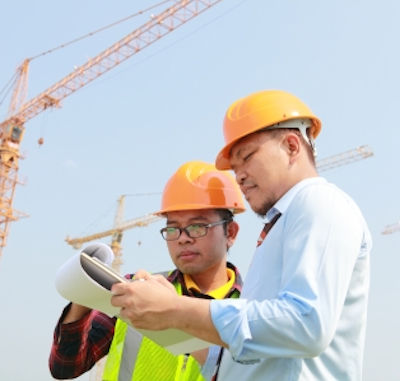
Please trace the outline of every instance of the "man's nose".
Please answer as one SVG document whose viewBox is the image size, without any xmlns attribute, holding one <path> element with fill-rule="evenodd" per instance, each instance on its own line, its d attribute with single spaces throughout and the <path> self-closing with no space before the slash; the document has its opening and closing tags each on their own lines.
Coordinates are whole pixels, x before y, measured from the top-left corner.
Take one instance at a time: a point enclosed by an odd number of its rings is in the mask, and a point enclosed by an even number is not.
<svg viewBox="0 0 400 381">
<path fill-rule="evenodd" d="M 240 186 L 243 183 L 246 177 L 246 175 L 244 171 L 242 170 L 236 170 L 235 173 L 236 181 Z"/>
<path fill-rule="evenodd" d="M 178 239 L 178 243 L 183 244 L 188 242 L 192 242 L 193 241 L 193 237 L 192 239 L 185 230 L 182 230 L 180 235 Z"/>
</svg>

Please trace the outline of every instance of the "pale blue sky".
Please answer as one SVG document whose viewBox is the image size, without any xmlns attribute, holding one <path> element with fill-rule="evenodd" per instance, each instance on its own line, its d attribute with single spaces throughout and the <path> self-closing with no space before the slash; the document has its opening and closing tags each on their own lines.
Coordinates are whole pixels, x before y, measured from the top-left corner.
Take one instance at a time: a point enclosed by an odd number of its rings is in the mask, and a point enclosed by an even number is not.
<svg viewBox="0 0 400 381">
<path fill-rule="evenodd" d="M 400 4 L 397 0 L 338 0 L 330 2 L 318 0 L 225 0 L 66 99 L 60 109 L 47 111 L 28 122 L 21 150 L 27 158 L 20 163 L 20 176 L 27 183 L 17 188 L 14 206 L 31 216 L 12 225 L 7 246 L 0 261 L 0 298 L 4 302 L 0 319 L 0 380 L 51 381 L 47 366 L 53 328 L 65 302 L 55 290 L 54 279 L 57 269 L 76 251 L 64 242 L 66 235 L 79 236 L 107 229 L 112 225 L 118 197 L 122 194 L 160 193 L 166 181 L 181 163 L 195 159 L 213 161 L 223 142 L 221 125 L 224 113 L 231 102 L 254 91 L 273 88 L 287 90 L 302 98 L 322 120 L 323 128 L 317 142 L 320 159 L 367 143 L 375 153 L 374 157 L 322 173 L 325 177 L 347 191 L 363 210 L 374 238 L 368 332 L 365 359 L 365 381 L 396 381 L 400 379 L 398 364 L 398 345 L 400 338 L 398 295 L 400 288 L 398 272 L 400 233 L 381 235 L 384 226 L 400 220 L 398 170 L 396 166 L 397 140 L 400 136 L 396 111 L 400 100 L 399 66 Z M 18 0 L 2 4 L 0 79 L 1 89 L 24 58 L 32 56 L 130 15 L 154 3 L 149 1 L 81 1 Z M 83 42 L 33 61 L 30 67 L 28 99 L 33 97 L 147 20 L 147 15 L 123 24 Z M 172 266 L 164 244 L 158 232 L 162 222 L 124 232 L 124 273 L 146 267 L 150 271 L 166 270 Z M 261 224 L 250 210 L 237 219 L 242 226 L 237 242 L 231 253 L 231 259 L 245 274 Z M 126 218 L 135 218 L 159 209 L 160 195 L 130 196 L 126 201 Z M 0 108 L 0 121 L 5 118 L 8 105 L 6 101 Z M 44 145 L 39 148 L 36 141 L 44 137 Z"/>
</svg>

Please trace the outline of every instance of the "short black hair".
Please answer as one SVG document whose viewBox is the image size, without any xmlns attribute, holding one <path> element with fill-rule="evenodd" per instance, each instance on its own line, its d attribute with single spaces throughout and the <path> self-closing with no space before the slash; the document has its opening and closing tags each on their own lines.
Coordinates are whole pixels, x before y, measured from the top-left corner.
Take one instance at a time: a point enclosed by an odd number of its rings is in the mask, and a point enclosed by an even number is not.
<svg viewBox="0 0 400 381">
<path fill-rule="evenodd" d="M 221 219 L 226 221 L 223 226 L 225 235 L 227 234 L 227 225 L 232 221 L 234 216 L 232 211 L 228 209 L 215 209 L 216 213 L 218 214 Z"/>
</svg>

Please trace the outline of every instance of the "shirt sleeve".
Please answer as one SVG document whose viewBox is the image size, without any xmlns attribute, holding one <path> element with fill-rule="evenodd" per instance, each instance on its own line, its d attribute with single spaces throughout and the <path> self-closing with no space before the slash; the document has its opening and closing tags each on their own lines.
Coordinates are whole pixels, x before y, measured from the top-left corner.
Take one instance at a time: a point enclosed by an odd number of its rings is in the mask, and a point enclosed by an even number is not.
<svg viewBox="0 0 400 381">
<path fill-rule="evenodd" d="M 353 202 L 336 191 L 300 195 L 282 216 L 278 222 L 282 231 L 279 242 L 274 247 L 281 252 L 280 286 L 274 298 L 228 299 L 211 301 L 211 314 L 212 320 L 222 339 L 228 346 L 234 360 L 243 363 L 250 363 L 267 357 L 313 357 L 319 355 L 329 344 L 333 338 L 348 291 L 356 261 L 365 254 L 362 249 L 368 240 L 362 217 Z M 366 292 L 364 284 L 359 284 L 355 293 Z M 262 295 L 262 290 L 257 290 L 257 296 Z"/>
<path fill-rule="evenodd" d="M 93 310 L 77 321 L 65 324 L 61 323 L 69 309 L 71 304 L 69 304 L 64 310 L 55 328 L 49 361 L 49 368 L 53 377 L 57 379 L 68 379 L 77 377 L 92 368 L 95 363 L 107 354 L 112 340 L 116 318 L 111 318 L 101 312 Z"/>
</svg>

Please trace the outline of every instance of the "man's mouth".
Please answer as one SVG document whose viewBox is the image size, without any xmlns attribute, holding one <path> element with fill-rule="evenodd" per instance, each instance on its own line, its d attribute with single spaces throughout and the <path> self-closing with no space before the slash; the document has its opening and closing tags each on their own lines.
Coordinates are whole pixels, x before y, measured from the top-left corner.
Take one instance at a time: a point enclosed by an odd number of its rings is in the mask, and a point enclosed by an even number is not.
<svg viewBox="0 0 400 381">
<path fill-rule="evenodd" d="M 186 261 L 188 260 L 192 260 L 194 258 L 198 256 L 199 255 L 195 252 L 191 251 L 183 251 L 178 255 L 178 259 Z"/>
<path fill-rule="evenodd" d="M 255 185 L 242 185 L 241 188 L 242 192 L 246 198 L 247 199 L 253 190 L 256 189 L 257 186 Z"/>
</svg>

